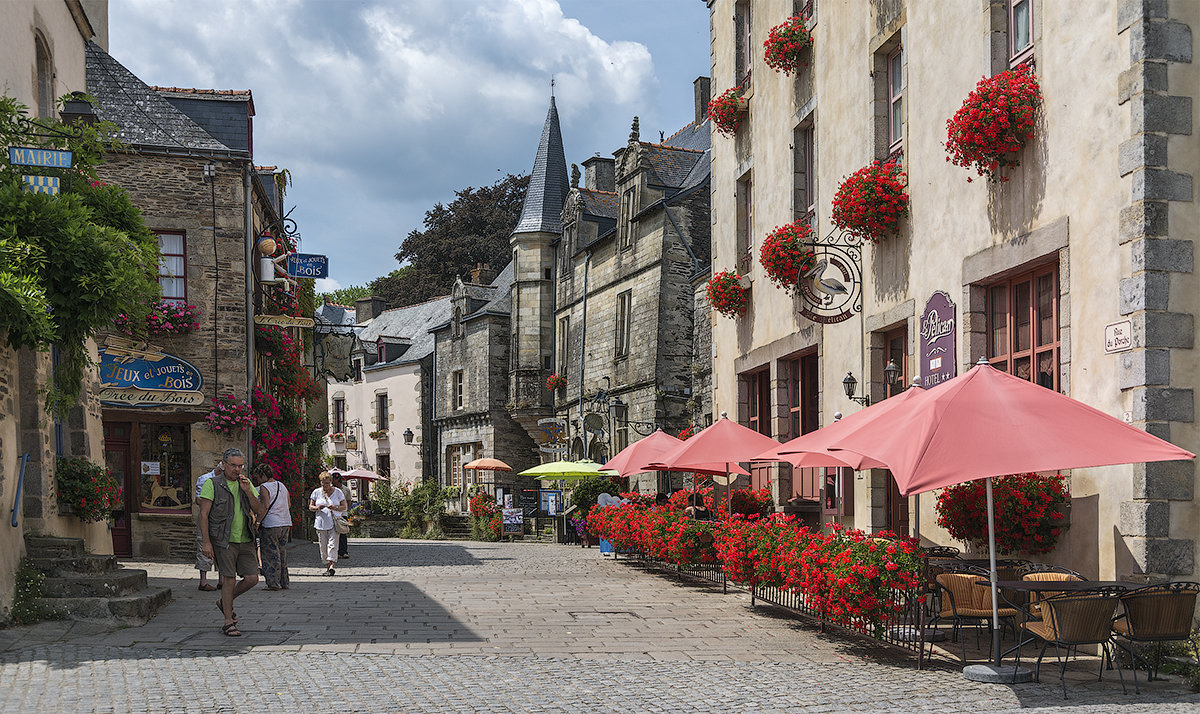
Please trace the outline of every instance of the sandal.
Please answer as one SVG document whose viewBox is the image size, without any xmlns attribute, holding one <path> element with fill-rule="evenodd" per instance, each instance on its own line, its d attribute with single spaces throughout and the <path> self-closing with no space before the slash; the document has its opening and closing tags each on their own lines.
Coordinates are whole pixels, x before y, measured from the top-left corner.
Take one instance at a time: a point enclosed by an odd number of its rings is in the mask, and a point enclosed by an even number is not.
<svg viewBox="0 0 1200 714">
<path fill-rule="evenodd" d="M 234 637 L 239 637 L 243 635 L 237 627 L 237 623 L 230 623 L 222 627 L 222 632 L 225 636 Z"/>
<path fill-rule="evenodd" d="M 224 615 L 224 611 L 222 601 L 218 600 L 216 604 L 217 609 Z M 234 623 L 238 622 L 238 617 L 234 611 L 232 614 L 232 618 L 234 621 Z"/>
<path fill-rule="evenodd" d="M 198 588 L 201 591 L 216 591 L 218 588 L 208 583 L 201 583 Z"/>
</svg>

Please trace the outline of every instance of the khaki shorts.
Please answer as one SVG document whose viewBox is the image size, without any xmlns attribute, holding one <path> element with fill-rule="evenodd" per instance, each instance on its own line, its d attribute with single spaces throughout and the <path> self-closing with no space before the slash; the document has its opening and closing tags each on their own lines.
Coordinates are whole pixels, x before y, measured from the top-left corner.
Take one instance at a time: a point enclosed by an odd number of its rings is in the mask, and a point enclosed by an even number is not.
<svg viewBox="0 0 1200 714">
<path fill-rule="evenodd" d="M 220 576 L 228 578 L 239 576 L 257 575 L 259 568 L 257 556 L 257 549 L 253 541 L 241 543 L 229 543 L 228 547 L 224 548 L 213 546 L 216 565 Z"/>
</svg>

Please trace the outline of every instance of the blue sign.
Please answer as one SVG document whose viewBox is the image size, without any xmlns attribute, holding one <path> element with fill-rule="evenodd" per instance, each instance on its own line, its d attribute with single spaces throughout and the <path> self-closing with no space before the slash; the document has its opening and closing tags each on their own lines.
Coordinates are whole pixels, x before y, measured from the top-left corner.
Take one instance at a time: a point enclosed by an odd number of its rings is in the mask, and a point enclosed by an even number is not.
<svg viewBox="0 0 1200 714">
<path fill-rule="evenodd" d="M 23 175 L 22 178 L 27 191 L 33 193 L 43 193 L 51 195 L 59 195 L 59 179 L 56 177 Z"/>
<path fill-rule="evenodd" d="M 99 369 L 100 379 L 100 400 L 104 403 L 126 406 L 192 406 L 202 404 L 204 399 L 200 390 L 203 385 L 202 375 L 193 365 L 173 355 L 162 353 L 131 352 L 121 349 L 101 348 Z"/>
<path fill-rule="evenodd" d="M 290 277 L 307 278 L 328 278 L 328 257 L 323 255 L 293 253 L 288 256 L 287 265 L 287 273 Z"/>
<path fill-rule="evenodd" d="M 9 162 L 14 165 L 35 166 L 59 168 L 70 168 L 72 164 L 72 151 L 45 149 L 26 147 L 8 147 Z"/>
</svg>

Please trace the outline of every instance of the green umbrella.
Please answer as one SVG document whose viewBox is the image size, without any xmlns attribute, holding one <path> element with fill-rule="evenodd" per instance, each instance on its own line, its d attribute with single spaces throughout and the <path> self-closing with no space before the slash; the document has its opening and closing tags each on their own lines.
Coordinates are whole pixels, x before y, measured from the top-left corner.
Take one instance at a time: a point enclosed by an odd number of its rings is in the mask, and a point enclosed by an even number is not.
<svg viewBox="0 0 1200 714">
<path fill-rule="evenodd" d="M 613 476 L 618 475 L 616 471 L 600 469 L 600 464 L 590 460 L 583 460 L 579 461 L 558 461 L 539 465 L 524 471 L 519 475 L 532 476 L 541 481 L 569 480 L 576 480 L 594 476 Z"/>
</svg>

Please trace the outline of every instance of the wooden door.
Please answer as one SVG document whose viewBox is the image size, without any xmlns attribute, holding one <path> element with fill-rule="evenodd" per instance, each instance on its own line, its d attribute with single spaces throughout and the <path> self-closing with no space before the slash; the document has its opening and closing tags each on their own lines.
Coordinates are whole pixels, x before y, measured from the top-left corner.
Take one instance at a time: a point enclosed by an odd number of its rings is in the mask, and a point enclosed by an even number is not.
<svg viewBox="0 0 1200 714">
<path fill-rule="evenodd" d="M 115 519 L 111 530 L 114 554 L 119 557 L 132 557 L 132 542 L 131 521 L 136 499 L 136 486 L 135 479 L 130 467 L 131 459 L 130 437 L 132 424 L 126 422 L 114 423 L 105 422 L 104 426 L 106 466 L 122 486 L 123 509 Z"/>
</svg>

